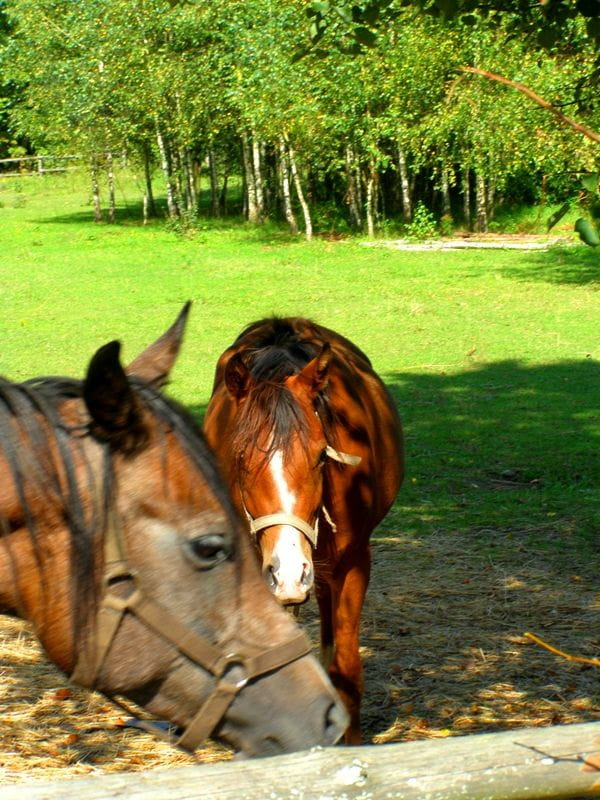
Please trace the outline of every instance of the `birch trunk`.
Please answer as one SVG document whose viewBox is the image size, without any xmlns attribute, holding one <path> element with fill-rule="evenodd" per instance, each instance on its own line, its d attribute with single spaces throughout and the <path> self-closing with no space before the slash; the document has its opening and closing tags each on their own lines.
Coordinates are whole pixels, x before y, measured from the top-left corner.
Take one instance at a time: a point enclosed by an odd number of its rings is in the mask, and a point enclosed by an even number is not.
<svg viewBox="0 0 600 800">
<path fill-rule="evenodd" d="M 219 201 L 220 205 L 221 213 L 226 216 L 228 209 L 227 196 L 228 176 L 226 173 L 223 178 L 223 182 L 220 194 L 220 198 Z"/>
<path fill-rule="evenodd" d="M 488 183 L 487 194 L 487 209 L 488 223 L 494 218 L 496 202 L 496 185 L 494 180 L 490 180 Z"/>
<path fill-rule="evenodd" d="M 367 184 L 367 197 L 366 204 L 367 226 L 368 237 L 373 238 L 375 234 L 375 224 L 377 209 L 377 176 L 374 163 L 370 161 L 369 170 L 369 174 Z"/>
<path fill-rule="evenodd" d="M 109 195 L 108 218 L 109 223 L 115 223 L 115 186 L 113 162 L 113 157 L 111 152 L 108 152 L 106 157 L 107 169 L 107 178 Z"/>
<path fill-rule="evenodd" d="M 408 169 L 406 157 L 403 147 L 398 140 L 397 146 L 398 164 L 401 194 L 403 221 L 407 224 L 411 222 L 413 213 Z"/>
<path fill-rule="evenodd" d="M 177 198 L 177 192 L 172 173 L 172 168 L 166 143 L 158 124 L 156 122 L 156 130 L 157 142 L 160 155 L 161 167 L 164 176 L 167 198 L 168 215 L 172 219 L 179 217 L 180 213 Z"/>
<path fill-rule="evenodd" d="M 244 178 L 246 186 L 245 199 L 246 197 L 246 215 L 249 222 L 256 224 L 259 222 L 256 193 L 256 188 L 252 163 L 252 156 L 247 134 L 242 133 L 242 149 L 244 172 Z"/>
<path fill-rule="evenodd" d="M 146 223 L 149 217 L 156 217 L 156 208 L 153 194 L 150 161 L 150 152 L 148 144 L 145 142 L 143 146 L 143 153 L 144 175 L 145 183 L 144 206 L 144 223 Z"/>
<path fill-rule="evenodd" d="M 210 148 L 208 156 L 209 160 L 210 183 L 211 191 L 211 215 L 214 217 L 220 217 L 221 210 L 220 209 L 218 179 L 216 155 L 213 148 Z"/>
<path fill-rule="evenodd" d="M 171 173 L 173 177 L 175 185 L 177 202 L 179 207 L 179 211 L 181 211 L 181 202 L 185 196 L 186 193 L 184 187 L 184 166 L 183 168 L 184 161 L 181 150 L 178 148 L 171 148 L 167 144 L 167 151 L 170 155 L 171 167 Z"/>
<path fill-rule="evenodd" d="M 183 163 L 185 183 L 186 207 L 188 211 L 195 213 L 197 212 L 197 196 L 194 169 L 193 160 L 189 149 L 185 149 L 183 156 Z"/>
<path fill-rule="evenodd" d="M 476 176 L 476 230 L 479 232 L 486 232 L 487 230 L 488 222 L 486 200 L 486 187 L 485 180 L 481 173 L 477 171 Z"/>
<path fill-rule="evenodd" d="M 265 206 L 262 173 L 260 143 L 254 130 L 252 133 L 252 164 L 254 175 L 255 189 L 258 220 L 261 223 L 265 217 Z"/>
<path fill-rule="evenodd" d="M 288 142 L 288 154 L 291 172 L 298 199 L 303 213 L 305 225 L 305 235 L 308 242 L 312 239 L 312 222 L 308 205 L 303 192 L 299 176 L 295 159 L 294 151 L 291 145 Z"/>
<path fill-rule="evenodd" d="M 467 230 L 471 230 L 471 201 L 470 178 L 470 172 L 467 168 L 464 172 L 462 176 L 463 213 L 465 225 Z"/>
<path fill-rule="evenodd" d="M 449 183 L 448 168 L 443 165 L 441 175 L 441 183 L 442 205 L 442 216 L 450 220 L 452 219 L 452 215 Z"/>
<path fill-rule="evenodd" d="M 289 175 L 289 163 L 285 140 L 281 137 L 279 147 L 280 160 L 279 158 L 280 180 L 284 213 L 292 234 L 298 234 L 298 225 L 292 208 Z"/>
<path fill-rule="evenodd" d="M 98 223 L 102 221 L 102 212 L 101 208 L 99 186 L 98 181 L 96 159 L 94 155 L 90 159 L 90 173 L 92 193 L 94 220 Z"/>
<path fill-rule="evenodd" d="M 353 145 L 347 144 L 345 153 L 346 161 L 347 196 L 351 225 L 355 230 L 362 230 L 361 204 L 359 201 L 359 178 L 357 181 L 356 157 Z"/>
</svg>

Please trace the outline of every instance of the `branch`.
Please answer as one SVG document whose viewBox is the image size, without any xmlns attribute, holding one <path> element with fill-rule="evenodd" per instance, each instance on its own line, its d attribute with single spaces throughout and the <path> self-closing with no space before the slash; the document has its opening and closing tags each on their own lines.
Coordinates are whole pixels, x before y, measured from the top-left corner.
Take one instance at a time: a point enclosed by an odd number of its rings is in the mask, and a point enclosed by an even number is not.
<svg viewBox="0 0 600 800">
<path fill-rule="evenodd" d="M 578 663 L 589 664 L 596 666 L 600 666 L 600 660 L 596 658 L 590 658 L 579 656 L 575 656 L 567 653 L 549 644 L 537 636 L 530 632 L 526 632 L 524 636 L 535 642 L 535 643 L 549 651 L 567 660 Z"/>
<path fill-rule="evenodd" d="M 458 71 L 479 75 L 498 82 L 515 89 L 523 94 L 540 106 L 554 115 L 563 123 L 595 142 L 600 143 L 600 134 L 593 130 L 579 123 L 562 113 L 559 109 L 524 85 L 520 83 L 508 79 L 500 75 L 474 67 L 466 66 L 460 66 Z"/>
</svg>

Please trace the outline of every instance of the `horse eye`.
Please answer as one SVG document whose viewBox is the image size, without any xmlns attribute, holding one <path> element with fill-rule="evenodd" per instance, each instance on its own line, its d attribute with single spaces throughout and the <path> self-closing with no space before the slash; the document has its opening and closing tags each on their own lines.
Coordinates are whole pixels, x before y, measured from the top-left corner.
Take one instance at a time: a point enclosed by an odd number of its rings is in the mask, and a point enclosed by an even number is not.
<svg viewBox="0 0 600 800">
<path fill-rule="evenodd" d="M 318 461 L 318 466 L 322 466 L 325 462 L 327 457 L 327 452 L 325 447 L 319 454 Z"/>
<path fill-rule="evenodd" d="M 233 545 L 230 537 L 223 533 L 211 533 L 188 540 L 186 544 L 186 551 L 195 566 L 204 569 L 209 569 L 231 558 L 233 551 Z"/>
</svg>

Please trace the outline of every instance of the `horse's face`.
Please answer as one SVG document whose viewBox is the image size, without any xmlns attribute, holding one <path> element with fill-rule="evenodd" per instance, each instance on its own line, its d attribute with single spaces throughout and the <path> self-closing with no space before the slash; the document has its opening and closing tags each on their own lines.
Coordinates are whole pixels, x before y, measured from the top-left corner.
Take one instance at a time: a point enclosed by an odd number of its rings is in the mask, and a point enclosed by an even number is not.
<svg viewBox="0 0 600 800">
<path fill-rule="evenodd" d="M 57 476 L 14 492 L 10 480 L 0 485 L 0 608 L 29 618 L 49 656 L 77 682 L 111 696 L 124 695 L 157 717 L 187 729 L 185 746 L 192 749 L 212 733 L 249 755 L 266 755 L 336 742 L 348 721 L 323 671 L 303 645 L 291 647 L 299 630 L 266 589 L 247 539 L 218 480 L 213 461 L 194 425 L 153 389 L 128 379 L 119 363 L 117 342 L 102 348 L 92 360 L 83 388 L 83 399 L 69 399 L 58 408 L 61 434 L 49 442 L 38 470 L 62 462 Z M 149 383 L 162 383 L 179 348 L 172 336 L 162 337 L 128 368 Z M 83 540 L 74 536 L 61 503 L 75 493 L 82 520 L 101 519 L 87 540 L 92 558 L 82 574 Z M 73 586 L 83 584 L 92 601 L 78 604 Z M 65 446 L 64 431 L 73 425 L 77 431 Z M 88 423 L 91 435 L 82 435 L 82 422 Z M 105 519 L 100 511 L 105 503 L 111 507 Z M 34 531 L 27 530 L 31 516 L 35 517 Z M 27 513 L 18 511 L 26 497 Z M 35 431 L 48 427 L 44 419 Z"/>
<path fill-rule="evenodd" d="M 212 488 L 194 471 L 174 436 L 165 449 L 150 444 L 142 463 L 122 463 L 118 479 L 121 483 L 119 517 L 127 522 L 124 532 L 132 568 L 137 572 L 137 586 L 195 633 L 218 645 L 224 654 L 242 651 L 260 651 L 292 638 L 296 632 L 288 617 L 271 598 L 257 568 L 249 539 L 219 502 Z M 266 755 L 334 742 L 342 732 L 346 721 L 319 666 L 309 655 L 245 687 L 236 698 L 216 733 L 231 745 L 249 755 Z M 124 694 L 146 708 L 153 716 L 186 726 L 215 687 L 217 680 L 190 660 L 180 655 L 171 643 L 132 616 L 125 617 L 100 674 L 99 688 L 109 694 Z M 123 586 L 123 592 L 133 591 L 132 584 Z"/>
<path fill-rule="evenodd" d="M 326 382 L 330 353 L 328 348 L 314 359 L 299 373 L 286 378 L 275 403 L 294 409 L 288 437 L 274 436 L 274 428 L 268 424 L 241 454 L 238 491 L 247 515 L 251 518 L 262 560 L 262 569 L 267 585 L 279 602 L 285 605 L 302 603 L 306 600 L 314 581 L 313 554 L 317 537 L 317 521 L 323 505 L 323 470 L 327 444 L 321 422 L 315 410 L 315 398 Z M 239 376 L 244 364 L 234 362 L 228 372 L 230 392 L 236 392 L 240 410 L 243 403 L 252 402 L 252 379 L 247 375 L 245 381 Z M 272 515 L 277 515 L 277 519 L 268 519 Z M 236 378 L 231 374 L 238 370 Z"/>
</svg>

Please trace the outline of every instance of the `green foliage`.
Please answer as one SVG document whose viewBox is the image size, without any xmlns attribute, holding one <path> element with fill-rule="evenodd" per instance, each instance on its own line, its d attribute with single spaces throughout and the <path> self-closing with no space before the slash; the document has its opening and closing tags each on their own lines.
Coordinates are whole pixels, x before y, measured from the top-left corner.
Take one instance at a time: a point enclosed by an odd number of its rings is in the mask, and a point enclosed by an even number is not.
<svg viewBox="0 0 600 800">
<path fill-rule="evenodd" d="M 574 103 L 579 79 L 596 57 L 589 38 L 568 52 L 547 54 L 514 34 L 512 17 L 493 13 L 494 26 L 488 25 L 474 3 L 367 0 L 352 4 L 319 0 L 306 5 L 294 0 L 215 0 L 211 4 L 160 0 L 79 0 L 6 0 L 11 27 L 0 50 L 0 76 L 16 88 L 10 102 L 0 108 L 0 148 L 4 118 L 11 120 L 6 149 L 30 140 L 38 152 L 78 152 L 106 174 L 109 154 L 122 155 L 136 169 L 141 192 L 146 172 L 161 171 L 180 209 L 192 218 L 197 211 L 214 213 L 214 203 L 202 206 L 189 188 L 194 179 L 208 181 L 207 155 L 213 159 L 218 190 L 229 176 L 242 175 L 242 139 L 260 162 L 268 217 L 282 217 L 282 188 L 278 170 L 282 140 L 294 149 L 299 181 L 304 188 L 318 230 L 360 228 L 368 205 L 371 225 L 386 226 L 386 216 L 400 220 L 400 161 L 404 158 L 408 184 L 416 187 L 410 200 L 439 210 L 443 176 L 456 209 L 466 188 L 483 179 L 492 206 L 519 183 L 524 192 L 515 200 L 538 201 L 543 177 L 549 202 L 569 200 L 573 189 L 563 186 L 575 163 L 580 171 L 597 171 L 597 156 L 590 146 L 513 91 L 456 71 L 461 64 L 475 64 L 516 77 L 546 96 Z M 569 36 L 583 36 L 582 13 L 569 18 Z M 306 14 L 314 26 L 314 46 L 306 50 Z M 598 117 L 590 103 L 585 121 L 597 125 Z M 292 64 L 293 54 L 304 47 L 305 57 Z M 178 227 L 192 230 L 185 218 Z M 415 16 L 415 5 L 428 13 Z"/>
<path fill-rule="evenodd" d="M 587 219 L 581 217 L 577 219 L 575 226 L 575 230 L 579 235 L 582 241 L 589 246 L 594 247 L 600 245 L 600 238 L 596 226 Z"/>
<path fill-rule="evenodd" d="M 412 220 L 410 224 L 406 226 L 406 233 L 408 238 L 422 241 L 435 238 L 438 231 L 438 227 L 433 213 L 427 209 L 424 203 L 419 202 L 414 211 Z"/>
</svg>

